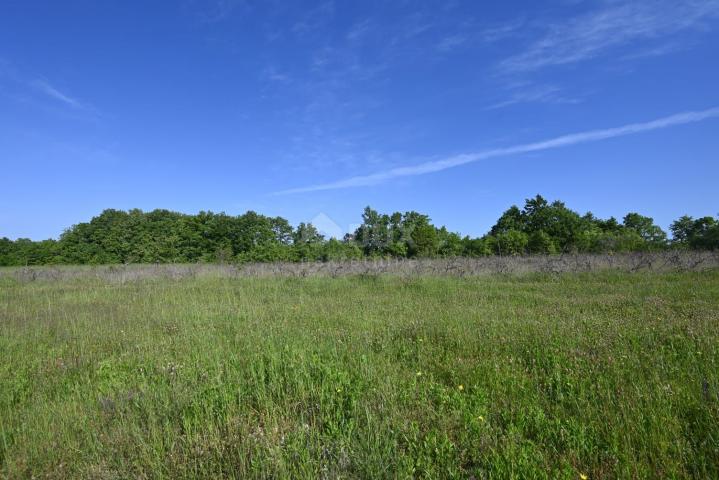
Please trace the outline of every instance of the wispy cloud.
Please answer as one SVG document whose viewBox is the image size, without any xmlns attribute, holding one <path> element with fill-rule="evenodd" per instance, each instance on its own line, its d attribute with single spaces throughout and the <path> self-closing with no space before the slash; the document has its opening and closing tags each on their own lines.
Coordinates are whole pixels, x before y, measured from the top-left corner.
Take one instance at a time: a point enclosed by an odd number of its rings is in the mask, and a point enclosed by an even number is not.
<svg viewBox="0 0 719 480">
<path fill-rule="evenodd" d="M 376 27 L 370 19 L 365 19 L 353 25 L 346 34 L 346 38 L 349 42 L 354 43 L 359 43 L 364 40 L 367 36 L 371 34 Z"/>
<path fill-rule="evenodd" d="M 467 35 L 461 34 L 455 34 L 444 37 L 440 40 L 436 48 L 441 52 L 449 52 L 461 46 L 466 43 L 468 39 Z"/>
<path fill-rule="evenodd" d="M 653 1 L 639 0 L 612 2 L 602 9 L 582 15 L 563 23 L 550 25 L 545 34 L 520 53 L 509 57 L 500 63 L 500 70 L 505 73 L 518 73 L 538 70 L 545 67 L 575 63 L 596 57 L 613 48 L 625 45 L 632 45 L 640 41 L 658 39 L 684 31 L 701 27 L 708 21 L 719 17 L 719 0 L 685 0 L 678 2 L 666 0 Z"/>
<path fill-rule="evenodd" d="M 397 178 L 422 175 L 436 172 L 492 158 L 509 156 L 552 149 L 652 131 L 680 125 L 702 121 L 710 118 L 719 117 L 719 106 L 708 110 L 684 112 L 642 123 L 636 123 L 612 128 L 575 133 L 537 142 L 453 156 L 443 159 L 405 167 L 401 167 L 368 175 L 352 177 L 334 182 L 291 189 L 275 192 L 275 195 L 281 195 L 375 185 Z"/>
<path fill-rule="evenodd" d="M 328 22 L 333 18 L 335 11 L 335 7 L 334 0 L 325 0 L 306 12 L 292 27 L 291 29 L 296 35 L 303 36 L 314 33 L 320 30 L 320 27 Z"/>
<path fill-rule="evenodd" d="M 184 10 L 197 18 L 200 22 L 210 24 L 220 22 L 231 16 L 238 8 L 247 6 L 244 0 L 188 0 L 183 6 Z"/>
<path fill-rule="evenodd" d="M 268 66 L 262 71 L 260 76 L 262 80 L 266 80 L 272 82 L 276 82 L 285 83 L 291 81 L 291 77 L 287 74 L 280 71 L 274 66 Z"/>
<path fill-rule="evenodd" d="M 70 118 L 99 119 L 102 115 L 92 104 L 82 101 L 51 84 L 44 76 L 28 74 L 19 70 L 8 60 L 0 58 L 0 93 L 16 102 L 65 116 Z"/>
<path fill-rule="evenodd" d="M 485 43 L 491 43 L 506 39 L 514 35 L 524 26 L 525 22 L 524 18 L 520 18 L 501 25 L 496 25 L 485 29 L 480 32 L 480 38 Z"/>
<path fill-rule="evenodd" d="M 533 85 L 519 84 L 511 95 L 507 99 L 488 106 L 484 110 L 492 110 L 499 109 L 519 104 L 528 103 L 575 104 L 580 102 L 580 99 L 573 97 L 569 97 L 562 93 L 562 89 L 555 85 Z"/>
<path fill-rule="evenodd" d="M 438 22 L 437 29 L 440 34 L 435 46 L 436 51 L 441 54 L 449 53 L 459 49 L 476 47 L 480 45 L 484 46 L 505 40 L 516 35 L 525 23 L 523 18 L 515 19 L 507 23 L 484 26 L 479 22 L 471 17 L 458 24 L 445 22 Z M 441 34 L 442 30 L 446 33 Z"/>
<path fill-rule="evenodd" d="M 31 82 L 32 87 L 50 97 L 76 109 L 84 109 L 87 107 L 76 99 L 71 97 L 68 95 L 63 93 L 44 80 L 35 80 Z"/>
<path fill-rule="evenodd" d="M 636 51 L 620 57 L 623 60 L 632 60 L 644 58 L 657 57 L 681 51 L 688 47 L 685 43 L 674 41 L 675 42 L 670 42 L 653 47 Z"/>
</svg>

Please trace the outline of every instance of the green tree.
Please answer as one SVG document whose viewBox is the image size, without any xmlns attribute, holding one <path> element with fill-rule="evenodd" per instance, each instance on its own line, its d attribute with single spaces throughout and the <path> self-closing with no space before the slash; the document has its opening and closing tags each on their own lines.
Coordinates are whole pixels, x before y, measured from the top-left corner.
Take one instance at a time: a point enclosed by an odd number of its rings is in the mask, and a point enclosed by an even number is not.
<svg viewBox="0 0 719 480">
<path fill-rule="evenodd" d="M 557 252 L 557 248 L 552 238 L 547 233 L 542 230 L 538 230 L 529 235 L 527 246 L 528 253 L 545 254 L 552 254 Z"/>
<path fill-rule="evenodd" d="M 359 228 L 355 231 L 354 238 L 363 250 L 366 256 L 380 256 L 384 254 L 387 246 L 391 237 L 389 230 L 389 216 L 380 214 L 368 206 L 365 209 L 362 216 L 363 221 Z"/>
<path fill-rule="evenodd" d="M 305 261 L 384 257 L 390 256 L 395 258 L 449 256 L 517 255 L 526 253 L 585 252 L 626 252 L 664 249 L 669 245 L 666 234 L 651 218 L 635 213 L 628 213 L 620 224 L 613 216 L 605 221 L 588 212 L 581 216 L 559 201 L 550 202 L 539 195 L 526 200 L 522 210 L 513 205 L 501 215 L 488 234 L 480 238 L 461 237 L 443 227 L 437 228 L 427 215 L 416 212 L 382 214 L 368 207 L 364 210 L 360 227 L 342 241 L 334 239 L 326 241 L 310 223 L 301 223 L 296 230 L 283 217 L 269 217 L 250 211 L 238 216 L 202 211 L 193 216 L 161 209 L 146 212 L 136 209 L 126 211 L 107 209 L 89 221 L 74 225 L 64 231 L 58 240 L 0 239 L 0 265 L 33 265 L 57 263 L 92 264 L 174 262 L 285 261 Z M 719 249 L 719 220 L 708 216 L 695 219 L 686 215 L 671 223 L 672 246 L 696 249 Z"/>
<path fill-rule="evenodd" d="M 672 243 L 676 245 L 681 245 L 688 246 L 688 244 L 693 232 L 694 220 L 691 216 L 685 215 L 674 221 L 670 226 L 670 230 L 672 233 Z"/>
<path fill-rule="evenodd" d="M 354 242 L 342 242 L 334 238 L 332 238 L 322 246 L 321 261 L 338 261 L 353 260 L 362 258 L 363 252 Z"/>
<path fill-rule="evenodd" d="M 504 212 L 497 221 L 495 225 L 491 228 L 490 235 L 496 236 L 500 234 L 505 233 L 511 230 L 516 230 L 523 231 L 526 227 L 524 218 L 520 209 L 516 205 L 512 205 L 509 209 Z"/>
<path fill-rule="evenodd" d="M 637 213 L 629 213 L 624 217 L 623 222 L 624 227 L 635 232 L 641 237 L 645 244 L 643 249 L 650 250 L 655 250 L 665 248 L 667 241 L 667 237 L 665 232 L 658 226 L 653 223 L 653 218 L 644 216 Z"/>
<path fill-rule="evenodd" d="M 528 235 L 521 231 L 513 229 L 495 236 L 496 240 L 495 249 L 496 253 L 503 256 L 520 255 L 526 253 L 528 242 Z"/>
<path fill-rule="evenodd" d="M 487 236 L 480 238 L 472 238 L 466 235 L 462 240 L 463 249 L 462 254 L 463 256 L 472 257 L 488 256 L 494 254 L 494 245 L 492 241 L 494 237 Z"/>
<path fill-rule="evenodd" d="M 437 254 L 444 257 L 462 256 L 464 249 L 464 245 L 462 239 L 458 233 L 450 232 L 444 227 L 437 229 L 438 245 L 437 250 Z"/>
<path fill-rule="evenodd" d="M 323 243 L 324 237 L 319 232 L 313 224 L 301 222 L 298 226 L 293 235 L 293 244 L 295 245 Z"/>
<path fill-rule="evenodd" d="M 719 248 L 719 222 L 710 216 L 705 216 L 692 221 L 686 230 L 685 234 L 688 245 L 694 249 L 702 249 L 711 250 Z M 686 221 L 683 216 L 680 220 Z"/>
<path fill-rule="evenodd" d="M 429 223 L 427 219 L 423 219 L 418 221 L 414 224 L 410 234 L 411 242 L 408 246 L 408 257 L 431 257 L 436 255 L 439 246 L 439 242 L 436 228 Z"/>
<path fill-rule="evenodd" d="M 297 258 L 301 261 L 313 261 L 320 260 L 323 255 L 322 247 L 324 242 L 324 238 L 311 223 L 304 223 L 300 223 L 293 236 L 293 243 Z"/>
</svg>

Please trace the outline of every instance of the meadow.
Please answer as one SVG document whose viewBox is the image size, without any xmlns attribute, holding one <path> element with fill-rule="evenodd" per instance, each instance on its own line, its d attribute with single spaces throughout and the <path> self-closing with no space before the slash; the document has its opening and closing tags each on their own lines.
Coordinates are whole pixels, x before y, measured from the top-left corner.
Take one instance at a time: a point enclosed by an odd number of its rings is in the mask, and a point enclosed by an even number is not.
<svg viewBox="0 0 719 480">
<path fill-rule="evenodd" d="M 517 478 L 719 478 L 719 270 L 675 272 L 615 271 L 470 275 L 383 275 L 234 277 L 218 275 L 179 277 L 39 276 L 16 271 L 0 277 L 0 478 Z"/>
</svg>

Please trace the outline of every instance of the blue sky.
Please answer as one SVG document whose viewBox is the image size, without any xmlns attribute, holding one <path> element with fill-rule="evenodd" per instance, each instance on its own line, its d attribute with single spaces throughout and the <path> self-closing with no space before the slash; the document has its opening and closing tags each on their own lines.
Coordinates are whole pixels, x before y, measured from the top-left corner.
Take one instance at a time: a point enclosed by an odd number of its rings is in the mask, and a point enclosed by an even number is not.
<svg viewBox="0 0 719 480">
<path fill-rule="evenodd" d="M 481 2 L 477 1 L 304 1 L 198 0 L 144 2 L 130 1 L 51 1 L 11 0 L 0 3 L 0 237 L 56 238 L 66 226 L 89 219 L 106 208 L 164 208 L 191 213 L 204 209 L 238 214 L 250 209 L 269 215 L 282 215 L 295 224 L 325 214 L 345 230 L 358 222 L 366 204 L 384 212 L 416 210 L 462 234 L 483 235 L 506 208 L 538 193 L 603 217 L 635 211 L 654 217 L 663 228 L 682 214 L 718 215 L 719 127 L 719 0 L 693 1 L 638 0 Z"/>
</svg>

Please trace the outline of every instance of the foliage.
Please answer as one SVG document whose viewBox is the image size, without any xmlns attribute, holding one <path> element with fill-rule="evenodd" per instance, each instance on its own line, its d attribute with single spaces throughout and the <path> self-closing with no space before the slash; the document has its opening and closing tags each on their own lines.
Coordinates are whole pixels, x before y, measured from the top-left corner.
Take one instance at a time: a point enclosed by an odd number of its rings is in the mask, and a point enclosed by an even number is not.
<svg viewBox="0 0 719 480">
<path fill-rule="evenodd" d="M 673 235 L 674 243 L 679 246 L 697 249 L 715 250 L 719 248 L 719 221 L 713 218 L 708 216 L 697 219 L 685 215 L 673 223 L 670 228 Z"/>
<path fill-rule="evenodd" d="M 653 218 L 643 216 L 637 213 L 629 213 L 624 217 L 623 222 L 625 229 L 636 232 L 641 238 L 645 249 L 652 250 L 661 249 L 666 246 L 667 238 L 666 233 L 659 227 L 653 224 Z"/>
<path fill-rule="evenodd" d="M 527 249 L 529 239 L 527 234 L 521 230 L 511 229 L 496 235 L 495 249 L 495 253 L 499 255 L 519 255 L 525 253 Z"/>
<path fill-rule="evenodd" d="M 36 242 L 26 239 L 0 239 L 0 266 L 56 264 L 192 263 L 203 262 L 293 261 L 300 262 L 368 258 L 427 258 L 438 257 L 572 253 L 611 253 L 664 250 L 671 247 L 707 250 L 719 249 L 719 221 L 711 217 L 695 219 L 685 215 L 671 225 L 673 239 L 669 241 L 665 232 L 648 217 L 633 212 L 626 215 L 621 223 L 613 217 L 603 221 L 590 213 L 582 215 L 570 209 L 561 201 L 550 202 L 539 195 L 526 200 L 523 209 L 513 206 L 504 212 L 486 235 L 478 238 L 465 237 L 433 224 L 429 216 L 414 211 L 383 214 L 368 207 L 363 212 L 361 225 L 343 239 L 325 239 L 311 223 L 301 223 L 294 229 L 285 218 L 266 216 L 250 211 L 238 216 L 202 211 L 194 216 L 166 210 L 144 212 L 137 209 L 126 211 L 108 209 L 88 222 L 71 226 L 58 239 Z"/>
<path fill-rule="evenodd" d="M 557 248 L 551 236 L 542 230 L 538 230 L 530 234 L 527 245 L 527 249 L 529 253 L 548 254 L 552 254 L 557 252 Z"/>
</svg>

